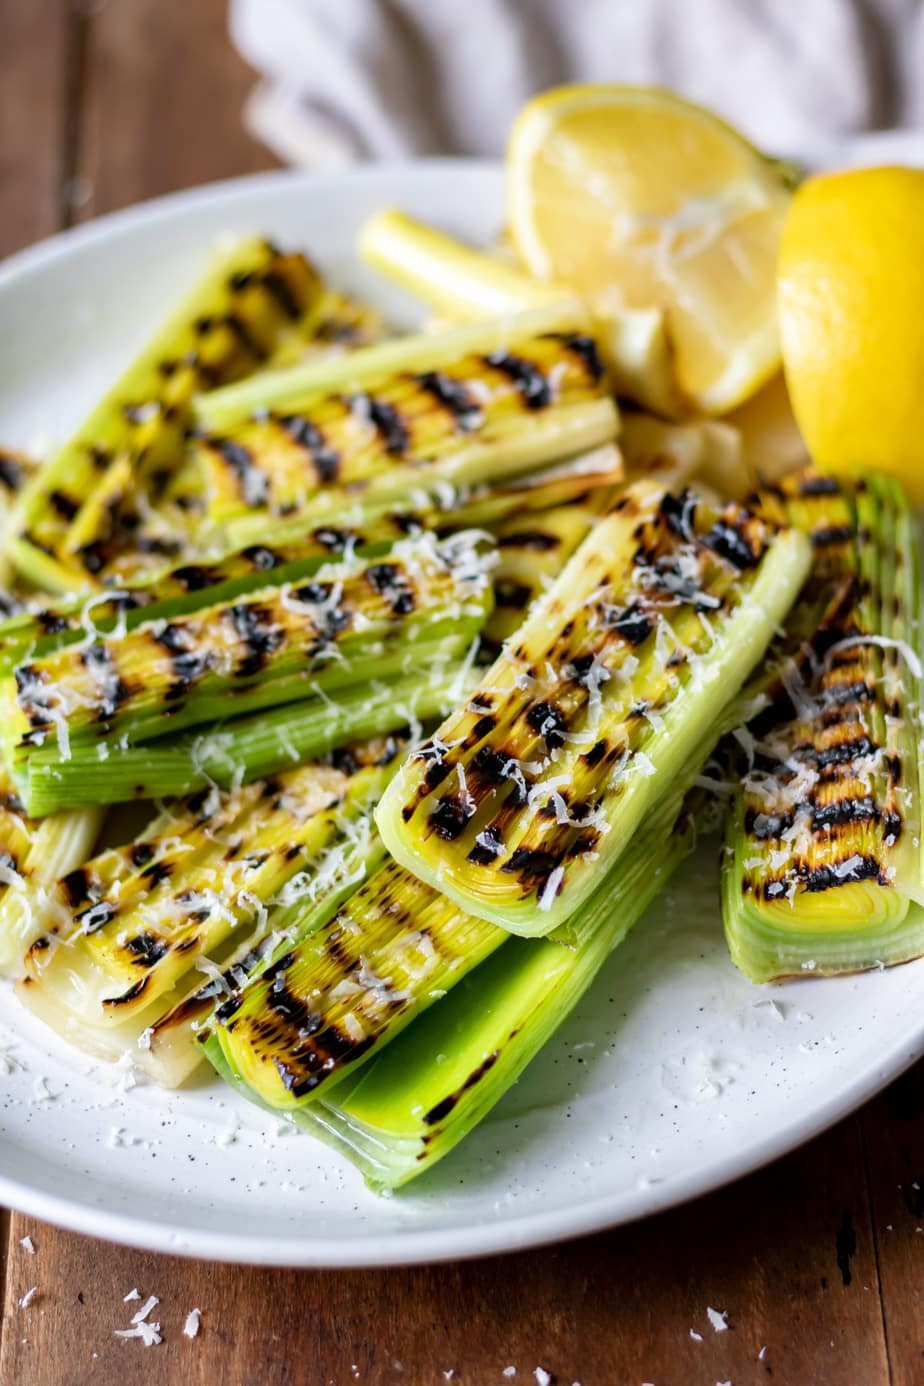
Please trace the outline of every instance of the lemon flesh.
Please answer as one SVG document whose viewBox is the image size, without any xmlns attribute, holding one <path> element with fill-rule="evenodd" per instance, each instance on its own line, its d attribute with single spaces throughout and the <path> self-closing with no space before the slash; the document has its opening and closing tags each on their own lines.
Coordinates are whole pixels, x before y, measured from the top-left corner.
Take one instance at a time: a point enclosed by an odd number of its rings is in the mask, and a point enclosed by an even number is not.
<svg viewBox="0 0 924 1386">
<path fill-rule="evenodd" d="M 656 307 L 664 311 L 680 389 L 697 409 L 724 413 L 756 391 L 780 366 L 774 283 L 780 236 L 790 197 L 784 172 L 712 114 L 661 90 L 605 86 L 575 86 L 556 89 L 528 102 L 515 123 L 508 150 L 508 193 L 511 231 L 520 256 L 535 277 L 565 283 L 585 296 L 600 313 Z"/>
<path fill-rule="evenodd" d="M 779 270 L 779 303 L 785 372 L 794 411 L 812 457 L 820 467 L 836 471 L 873 467 L 899 477 L 916 503 L 924 503 L 924 172 L 905 168 L 882 168 L 819 176 L 806 182 L 796 195 L 784 233 Z"/>
</svg>

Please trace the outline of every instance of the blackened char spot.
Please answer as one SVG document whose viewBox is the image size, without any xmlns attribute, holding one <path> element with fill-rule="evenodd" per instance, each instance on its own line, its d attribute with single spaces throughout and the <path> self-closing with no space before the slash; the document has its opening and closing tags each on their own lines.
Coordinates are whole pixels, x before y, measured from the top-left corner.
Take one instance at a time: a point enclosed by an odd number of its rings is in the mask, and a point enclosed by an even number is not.
<svg viewBox="0 0 924 1386">
<path fill-rule="evenodd" d="M 606 614 L 606 623 L 609 628 L 615 631 L 634 647 L 639 645 L 651 634 L 653 627 L 650 619 L 636 601 L 625 608 L 609 610 Z"/>
<path fill-rule="evenodd" d="M 127 950 L 132 956 L 133 963 L 147 969 L 151 968 L 165 956 L 169 950 L 169 946 L 164 940 L 160 939 L 148 932 L 144 931 L 126 941 L 125 946 Z"/>
<path fill-rule="evenodd" d="M 669 492 L 665 493 L 661 503 L 660 510 L 672 532 L 688 543 L 696 540 L 694 525 L 696 506 L 696 499 L 689 491 L 685 491 L 678 497 Z"/>
<path fill-rule="evenodd" d="M 760 559 L 760 552 L 755 552 L 745 536 L 732 524 L 719 518 L 701 540 L 706 546 L 729 562 L 740 571 L 745 571 L 756 567 Z"/>
<path fill-rule="evenodd" d="M 321 483 L 330 483 L 336 479 L 340 461 L 338 453 L 330 447 L 320 429 L 308 418 L 298 415 L 281 416 L 278 421 L 290 438 L 307 452 Z"/>
<path fill-rule="evenodd" d="M 61 878 L 59 883 L 66 895 L 71 908 L 75 910 L 81 905 L 92 898 L 90 878 L 86 870 L 79 866 Z"/>
<path fill-rule="evenodd" d="M 60 489 L 55 489 L 49 493 L 48 500 L 57 515 L 68 522 L 74 519 L 80 508 L 79 502 Z"/>
<path fill-rule="evenodd" d="M 150 981 L 150 975 L 145 975 L 119 996 L 104 999 L 103 1005 L 112 1008 L 116 1008 L 122 1005 L 129 1004 L 143 995 Z"/>
<path fill-rule="evenodd" d="M 872 797 L 860 797 L 843 799 L 828 803 L 814 805 L 812 811 L 812 826 L 815 831 L 828 830 L 846 824 L 867 821 L 875 821 L 880 814 Z"/>
<path fill-rule="evenodd" d="M 608 745 L 606 740 L 602 739 L 597 741 L 591 749 L 583 755 L 582 759 L 590 769 L 595 768 L 605 757 L 608 750 Z"/>
<path fill-rule="evenodd" d="M 107 646 L 101 643 L 94 643 L 82 651 L 81 660 L 85 667 L 94 674 L 99 684 L 99 715 L 104 718 L 110 717 L 131 697 L 132 691 L 130 687 L 119 675 L 112 653 Z"/>
<path fill-rule="evenodd" d="M 210 575 L 206 569 L 198 565 L 188 564 L 175 569 L 172 576 L 187 592 L 199 591 L 210 584 Z"/>
<path fill-rule="evenodd" d="M 411 441 L 409 432 L 398 410 L 391 404 L 371 396 L 362 395 L 357 398 L 361 401 L 358 407 L 362 410 L 367 410 L 369 419 L 378 433 L 389 456 L 401 457 L 407 453 Z"/>
<path fill-rule="evenodd" d="M 262 276 L 262 285 L 287 317 L 294 321 L 298 320 L 302 313 L 302 306 L 285 277 L 277 269 L 268 269 Z"/>
<path fill-rule="evenodd" d="M 748 807 L 745 814 L 745 832 L 760 841 L 766 841 L 778 839 L 792 826 L 793 818 L 790 813 L 763 813 Z"/>
<path fill-rule="evenodd" d="M 854 854 L 848 861 L 820 866 L 806 873 L 804 883 L 806 890 L 815 893 L 845 884 L 867 880 L 873 880 L 887 885 L 886 879 L 882 877 L 878 861 L 873 857 L 865 857 Z"/>
<path fill-rule="evenodd" d="M 152 859 L 154 855 L 154 848 L 152 844 L 148 842 L 139 841 L 132 844 L 128 850 L 129 859 L 135 867 L 139 869 L 146 866 Z"/>
<path fill-rule="evenodd" d="M 423 1121 L 426 1125 L 431 1126 L 435 1125 L 449 1114 L 457 1104 L 464 1092 L 471 1089 L 489 1072 L 496 1062 L 500 1054 L 500 1050 L 495 1050 L 484 1059 L 468 1076 L 463 1084 L 453 1093 L 447 1096 L 425 1113 Z"/>
<path fill-rule="evenodd" d="M 474 845 L 467 857 L 467 861 L 480 865 L 488 865 L 501 855 L 504 849 L 501 834 L 495 826 L 488 826 L 477 835 Z"/>
<path fill-rule="evenodd" d="M 798 485 L 798 492 L 801 497 L 809 497 L 838 494 L 839 484 L 833 476 L 814 475 L 807 475 L 800 478 Z"/>
<path fill-rule="evenodd" d="M 395 615 L 406 615 L 413 611 L 415 605 L 414 596 L 408 584 L 405 574 L 397 565 L 389 563 L 372 564 L 366 571 L 366 580 L 373 589 L 385 598 Z"/>
<path fill-rule="evenodd" d="M 546 850 L 518 847 L 500 869 L 504 872 L 511 874 L 518 874 L 525 883 L 541 881 L 545 881 L 560 863 L 556 855 Z"/>
<path fill-rule="evenodd" d="M 600 381 L 603 375 L 603 367 L 596 344 L 593 338 L 585 334 L 569 332 L 557 335 L 564 345 L 580 359 L 592 381 L 596 384 Z"/>
<path fill-rule="evenodd" d="M 168 861 L 157 861 L 145 868 L 142 873 L 151 890 L 171 876 L 173 869 L 172 863 Z"/>
<path fill-rule="evenodd" d="M 269 492 L 269 479 L 257 464 L 251 452 L 244 446 L 232 440 L 213 436 L 209 441 L 210 448 L 218 454 L 234 474 L 239 484 L 242 499 L 249 506 L 256 507 L 266 504 Z"/>
<path fill-rule="evenodd" d="M 508 377 L 516 386 L 527 408 L 535 412 L 547 407 L 552 403 L 553 394 L 549 381 L 537 366 L 523 357 L 506 352 L 498 349 L 484 358 L 486 363 Z"/>
<path fill-rule="evenodd" d="M 849 542 L 853 537 L 853 527 L 848 524 L 837 526 L 830 526 L 816 529 L 811 532 L 811 543 L 815 549 Z"/>
<path fill-rule="evenodd" d="M 444 796 L 439 799 L 435 808 L 431 811 L 428 821 L 434 832 L 444 840 L 453 841 L 461 835 L 475 808 L 458 796 Z"/>
<path fill-rule="evenodd" d="M 280 561 L 278 555 L 271 549 L 264 545 L 252 545 L 242 550 L 242 557 L 252 564 L 255 570 L 260 572 L 272 570 Z"/>
<path fill-rule="evenodd" d="M 279 646 L 283 639 L 283 633 L 274 622 L 268 609 L 253 603 L 239 603 L 229 608 L 228 614 L 235 631 L 245 646 L 247 651 L 238 664 L 237 672 L 240 677 L 247 678 L 259 672 L 265 665 L 269 657 Z"/>
<path fill-rule="evenodd" d="M 420 374 L 416 377 L 419 384 L 431 394 L 452 416 L 455 425 L 461 432 L 469 432 L 478 428 L 483 420 L 482 411 L 463 383 L 436 370 Z"/>
<path fill-rule="evenodd" d="M 875 754 L 876 747 L 870 738 L 864 735 L 849 741 L 839 743 L 818 752 L 815 758 L 817 765 L 821 768 L 849 763 L 855 759 Z"/>
<path fill-rule="evenodd" d="M 531 706 L 526 714 L 526 721 L 533 730 L 544 737 L 547 747 L 551 750 L 564 745 L 567 722 L 562 712 L 553 704 L 546 701 L 539 701 Z"/>
</svg>

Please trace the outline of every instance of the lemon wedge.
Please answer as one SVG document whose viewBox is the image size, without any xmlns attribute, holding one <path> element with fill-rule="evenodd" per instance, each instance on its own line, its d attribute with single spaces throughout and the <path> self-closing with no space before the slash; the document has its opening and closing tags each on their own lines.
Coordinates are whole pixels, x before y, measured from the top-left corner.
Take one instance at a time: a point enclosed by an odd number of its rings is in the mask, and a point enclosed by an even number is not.
<svg viewBox="0 0 924 1386">
<path fill-rule="evenodd" d="M 917 503 L 924 503 L 924 171 L 901 168 L 878 168 L 824 175 L 808 180 L 797 193 L 784 231 L 779 270 L 780 319 L 785 372 L 795 415 L 814 461 L 826 469 L 876 468 L 897 475 Z"/>
<path fill-rule="evenodd" d="M 664 313 L 679 388 L 696 410 L 723 414 L 751 395 L 780 368 L 775 292 L 778 245 L 790 198 L 791 168 L 766 158 L 715 115 L 660 89 L 580 84 L 555 89 L 530 100 L 517 117 L 507 150 L 509 226 L 519 255 L 535 278 L 567 285 L 582 294 L 602 316 L 630 309 L 659 309 Z"/>
</svg>

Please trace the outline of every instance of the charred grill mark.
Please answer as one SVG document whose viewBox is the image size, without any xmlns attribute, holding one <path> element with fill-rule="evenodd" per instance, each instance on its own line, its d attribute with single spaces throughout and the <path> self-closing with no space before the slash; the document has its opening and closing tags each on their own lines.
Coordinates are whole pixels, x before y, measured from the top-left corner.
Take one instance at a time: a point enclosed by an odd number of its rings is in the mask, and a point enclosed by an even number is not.
<svg viewBox="0 0 924 1386">
<path fill-rule="evenodd" d="M 696 542 L 695 526 L 696 498 L 686 489 L 679 497 L 670 492 L 665 493 L 660 506 L 660 510 L 670 530 L 685 542 Z"/>
<path fill-rule="evenodd" d="M 265 360 L 268 353 L 261 343 L 255 336 L 242 316 L 234 310 L 225 315 L 223 321 L 242 348 L 246 351 L 258 362 Z"/>
<path fill-rule="evenodd" d="M 369 566 L 366 571 L 366 580 L 373 589 L 387 601 L 394 615 L 401 616 L 410 614 L 415 608 L 414 595 L 404 573 L 397 565 L 389 563 L 380 563 Z"/>
<path fill-rule="evenodd" d="M 515 849 L 509 858 L 500 868 L 503 873 L 519 875 L 523 884 L 532 885 L 545 882 L 551 874 L 560 864 L 559 856 L 551 851 L 521 846 Z"/>
<path fill-rule="evenodd" d="M 508 767 L 510 766 L 510 757 L 488 746 L 484 746 L 478 750 L 471 762 L 472 767 L 481 781 L 491 786 L 498 786 L 509 781 Z"/>
<path fill-rule="evenodd" d="M 302 415 L 287 415 L 279 417 L 278 422 L 292 441 L 306 451 L 315 469 L 319 482 L 323 484 L 331 483 L 336 480 L 340 463 L 339 454 L 329 445 L 322 432 L 313 421 Z"/>
<path fill-rule="evenodd" d="M 132 843 L 128 849 L 129 860 L 138 870 L 148 865 L 154 857 L 155 849 L 151 843 L 140 841 Z"/>
<path fill-rule="evenodd" d="M 607 755 L 609 749 L 608 744 L 604 738 L 596 742 L 592 748 L 581 757 L 587 767 L 591 769 L 595 769 Z"/>
<path fill-rule="evenodd" d="M 550 334 L 553 338 L 562 342 L 578 359 L 586 371 L 592 383 L 598 384 L 602 378 L 604 373 L 602 364 L 596 344 L 593 338 L 588 335 L 574 332 L 567 332 L 558 334 Z"/>
<path fill-rule="evenodd" d="M 145 993 L 150 980 L 150 975 L 145 975 L 118 997 L 105 998 L 102 1004 L 107 1007 L 115 1008 L 135 1001 Z"/>
<path fill-rule="evenodd" d="M 430 760 L 424 773 L 424 780 L 428 790 L 435 790 L 448 776 L 451 772 L 452 766 L 442 759 Z"/>
<path fill-rule="evenodd" d="M 355 408 L 360 417 L 367 416 L 379 435 L 389 456 L 400 457 L 404 456 L 410 447 L 411 439 L 409 431 L 397 408 L 389 403 L 366 394 L 351 397 L 349 402 L 351 409 Z"/>
<path fill-rule="evenodd" d="M 422 1119 L 425 1125 L 432 1127 L 448 1116 L 459 1101 L 464 1093 L 478 1084 L 492 1068 L 500 1056 L 500 1050 L 495 1050 L 484 1059 L 468 1076 L 465 1081 L 454 1093 L 450 1094 L 425 1113 Z"/>
<path fill-rule="evenodd" d="M 82 932 L 88 936 L 94 934 L 111 922 L 115 917 L 117 912 L 115 907 L 109 900 L 99 900 L 90 906 L 75 913 L 75 920 L 81 924 Z"/>
<path fill-rule="evenodd" d="M 212 667 L 214 660 L 211 652 L 190 650 L 188 646 L 188 637 L 182 628 L 168 622 L 160 629 L 151 633 L 153 640 L 169 653 L 174 679 L 164 696 L 169 704 L 183 699 L 193 684 L 197 681 Z"/>
<path fill-rule="evenodd" d="M 487 365 L 497 370 L 510 379 L 520 394 L 527 409 L 536 412 L 547 407 L 553 402 L 553 392 L 549 381 L 540 369 L 526 358 L 503 351 L 498 349 L 483 358 Z"/>
<path fill-rule="evenodd" d="M 174 570 L 172 576 L 187 592 L 199 591 L 210 585 L 211 580 L 208 570 L 199 565 L 187 564 Z"/>
<path fill-rule="evenodd" d="M 762 546 L 751 542 L 738 525 L 719 518 L 702 538 L 702 543 L 711 550 L 729 562 L 739 571 L 747 571 L 757 566 L 762 555 Z"/>
<path fill-rule="evenodd" d="M 540 701 L 532 705 L 527 712 L 525 719 L 532 730 L 543 737 L 549 750 L 557 749 L 564 744 L 567 721 L 560 709 L 548 701 Z"/>
<path fill-rule="evenodd" d="M 268 268 L 261 277 L 261 284 L 286 317 L 293 321 L 297 321 L 301 316 L 304 310 L 304 305 L 292 290 L 291 286 L 279 269 Z"/>
<path fill-rule="evenodd" d="M 240 677 L 247 678 L 257 673 L 262 669 L 273 652 L 278 649 L 283 640 L 283 633 L 274 622 L 269 609 L 260 605 L 240 603 L 228 608 L 228 617 L 237 635 L 246 647 L 247 652 L 238 663 L 237 672 Z"/>
<path fill-rule="evenodd" d="M 803 498 L 838 495 L 840 489 L 839 482 L 832 476 L 806 474 L 798 478 L 797 487 L 798 495 Z"/>
<path fill-rule="evenodd" d="M 496 826 L 490 825 L 477 834 L 475 844 L 468 854 L 467 861 L 477 865 L 489 865 L 504 852 L 504 846 L 502 836 Z"/>
<path fill-rule="evenodd" d="M 451 416 L 455 427 L 462 432 L 471 432 L 480 427 L 483 420 L 482 411 L 473 397 L 462 382 L 438 371 L 429 371 L 417 375 L 416 379 L 422 388 L 429 392 Z"/>
<path fill-rule="evenodd" d="M 809 747 L 806 758 L 813 759 L 819 769 L 847 764 L 854 760 L 874 754 L 878 748 L 867 735 L 863 735 L 817 751 Z"/>
<path fill-rule="evenodd" d="M 443 840 L 452 841 L 458 838 L 464 831 L 468 822 L 474 813 L 474 805 L 456 795 L 449 795 L 440 798 L 428 818 L 429 826 Z"/>
<path fill-rule="evenodd" d="M 650 636 L 654 627 L 650 618 L 641 608 L 637 600 L 625 608 L 618 610 L 610 609 L 606 614 L 606 626 L 617 633 L 633 647 L 639 646 Z"/>
<path fill-rule="evenodd" d="M 242 500 L 249 506 L 256 507 L 266 504 L 269 493 L 269 479 L 256 462 L 251 452 L 244 446 L 232 440 L 219 437 L 211 437 L 208 441 L 208 446 L 219 455 L 237 479 Z"/>
<path fill-rule="evenodd" d="M 61 489 L 55 489 L 48 494 L 48 501 L 58 516 L 68 522 L 72 521 L 80 509 L 80 503 Z"/>
<path fill-rule="evenodd" d="M 146 969 L 153 968 L 169 951 L 169 944 L 146 931 L 127 940 L 124 946 L 131 955 L 133 964 Z"/>
<path fill-rule="evenodd" d="M 748 808 L 745 814 L 745 832 L 750 836 L 761 842 L 776 840 L 791 828 L 794 821 L 793 815 L 789 813 L 767 813 Z"/>
<path fill-rule="evenodd" d="M 43 633 L 50 635 L 61 633 L 68 629 L 68 620 L 48 610 L 44 610 L 36 613 L 36 618 L 42 629 Z"/>
<path fill-rule="evenodd" d="M 86 902 L 94 899 L 93 888 L 90 877 L 85 868 L 79 866 L 60 879 L 59 884 L 63 890 L 70 906 L 75 911 Z"/>
<path fill-rule="evenodd" d="M 872 797 L 860 796 L 812 806 L 812 829 L 817 832 L 828 832 L 851 823 L 879 821 L 879 811 Z"/>
<path fill-rule="evenodd" d="M 114 715 L 123 704 L 130 700 L 132 693 L 131 687 L 120 676 L 112 653 L 107 646 L 101 643 L 96 643 L 86 648 L 80 655 L 81 662 L 96 678 L 99 684 L 99 698 L 98 715 L 103 718 L 108 718 Z"/>
<path fill-rule="evenodd" d="M 254 571 L 263 572 L 270 571 L 282 561 L 279 555 L 270 548 L 264 545 L 253 545 L 242 550 L 241 556 L 253 565 Z"/>
<path fill-rule="evenodd" d="M 866 881 L 874 881 L 882 885 L 888 885 L 887 878 L 882 875 L 878 861 L 873 857 L 855 855 L 843 861 L 813 868 L 805 873 L 803 881 L 804 887 L 809 893 L 816 893 L 842 885 Z"/>
<path fill-rule="evenodd" d="M 810 538 L 813 548 L 818 549 L 845 544 L 853 539 L 853 527 L 847 524 L 817 528 L 811 531 Z"/>
<path fill-rule="evenodd" d="M 150 889 L 154 889 L 163 882 L 169 879 L 173 871 L 173 864 L 168 861 L 159 861 L 151 864 L 143 870 L 142 874 Z"/>
</svg>

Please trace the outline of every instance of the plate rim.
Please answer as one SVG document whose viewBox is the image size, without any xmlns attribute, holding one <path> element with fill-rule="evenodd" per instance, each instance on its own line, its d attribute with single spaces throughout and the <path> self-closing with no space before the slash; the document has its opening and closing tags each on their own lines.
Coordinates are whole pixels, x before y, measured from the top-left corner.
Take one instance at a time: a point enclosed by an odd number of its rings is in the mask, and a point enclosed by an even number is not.
<svg viewBox="0 0 924 1386">
<path fill-rule="evenodd" d="M 658 1184 L 579 1200 L 569 1206 L 465 1226 L 414 1231 L 359 1232 L 340 1235 L 302 1233 L 283 1238 L 242 1232 L 218 1232 L 155 1221 L 47 1191 L 0 1172 L 0 1204 L 71 1231 L 149 1251 L 229 1263 L 308 1268 L 368 1268 L 453 1261 L 536 1247 L 617 1227 L 665 1211 L 749 1175 L 819 1135 L 874 1097 L 924 1055 L 924 1018 L 917 1029 L 897 1039 L 833 1095 L 748 1147 L 745 1157 L 734 1151 L 699 1166 L 683 1177 Z M 271 189 L 364 181 L 389 185 L 394 178 L 454 175 L 501 177 L 503 165 L 497 160 L 448 157 L 391 161 L 320 172 L 284 169 L 226 179 L 152 198 L 47 237 L 0 262 L 0 293 L 82 248 L 99 244 L 140 224 L 165 222 L 216 201 L 248 199 Z"/>
</svg>

